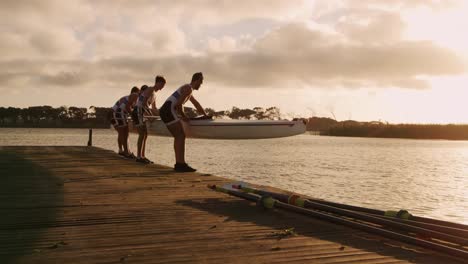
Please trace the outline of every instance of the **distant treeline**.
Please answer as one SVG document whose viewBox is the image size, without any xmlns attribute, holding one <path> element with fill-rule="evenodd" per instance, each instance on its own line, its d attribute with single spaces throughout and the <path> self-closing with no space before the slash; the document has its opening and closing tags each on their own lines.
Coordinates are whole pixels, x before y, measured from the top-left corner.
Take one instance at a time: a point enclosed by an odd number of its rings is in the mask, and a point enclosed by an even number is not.
<svg viewBox="0 0 468 264">
<path fill-rule="evenodd" d="M 339 122 L 330 118 L 316 117 L 307 118 L 307 131 L 317 131 L 320 135 L 360 137 L 403 138 L 426 139 L 437 139 L 468 140 L 468 125 L 407 124 L 391 124 L 379 122 L 361 122 L 350 120 Z M 0 107 L 0 127 L 17 127 L 62 128 L 109 128 L 111 109 L 106 107 L 96 107 L 92 106 L 88 108 L 76 107 L 73 106 L 69 107 L 64 106 L 56 108 L 49 106 L 34 106 L 29 108 Z M 233 107 L 229 110 L 217 111 L 210 108 L 205 109 L 206 113 L 217 118 L 239 119 L 252 120 L 281 120 L 281 115 L 279 107 L 270 107 L 266 108 L 258 107 L 254 107 L 253 109 Z M 194 108 L 186 107 L 183 109 L 188 117 L 195 117 L 198 115 Z"/>
<path fill-rule="evenodd" d="M 63 106 L 56 108 L 49 106 L 33 106 L 28 108 L 0 107 L 0 127 L 26 127 L 53 128 L 57 127 L 62 128 L 110 128 L 111 108 L 105 107 L 98 107 L 92 106 L 88 108 L 69 106 L 71 107 Z M 245 119 L 259 119 L 280 120 L 280 110 L 276 107 L 270 107 L 265 109 L 260 107 L 256 107 L 252 109 L 243 109 L 233 106 L 231 110 L 219 111 L 209 108 L 204 109 L 208 114 L 218 118 Z M 186 106 L 184 110 L 188 117 L 195 117 L 198 115 L 194 109 Z"/>
<path fill-rule="evenodd" d="M 260 107 L 255 107 L 252 109 L 242 109 L 234 106 L 231 110 L 216 111 L 210 108 L 205 108 L 205 112 L 210 115 L 216 118 L 240 119 L 249 120 L 281 120 L 281 115 L 279 107 L 270 107 L 266 108 Z M 190 107 L 184 107 L 184 111 L 188 117 L 195 117 L 198 115 L 195 109 Z"/>
<path fill-rule="evenodd" d="M 309 121 L 307 125 L 308 130 L 319 131 L 321 135 L 357 137 L 397 138 L 424 139 L 437 139 L 460 140 L 468 140 L 468 125 L 460 125 L 450 124 L 446 125 L 438 124 L 391 124 L 380 122 L 360 122 L 352 120 L 348 120 L 339 122 L 333 119 L 327 118 L 314 117 L 308 119 Z"/>
<path fill-rule="evenodd" d="M 63 128 L 110 128 L 110 108 L 100 107 L 91 107 L 88 109 L 74 106 L 68 107 L 64 106 L 56 108 L 49 106 L 34 106 L 29 108 L 0 107 L 0 127 L 29 127 L 50 128 L 54 128 L 58 127 Z"/>
<path fill-rule="evenodd" d="M 392 138 L 428 139 L 466 140 L 468 140 L 468 125 L 458 125 L 450 124 L 446 125 L 432 124 L 387 124 L 376 122 L 351 122 L 340 122 L 322 133 L 327 135 L 336 136 L 365 137 Z"/>
</svg>

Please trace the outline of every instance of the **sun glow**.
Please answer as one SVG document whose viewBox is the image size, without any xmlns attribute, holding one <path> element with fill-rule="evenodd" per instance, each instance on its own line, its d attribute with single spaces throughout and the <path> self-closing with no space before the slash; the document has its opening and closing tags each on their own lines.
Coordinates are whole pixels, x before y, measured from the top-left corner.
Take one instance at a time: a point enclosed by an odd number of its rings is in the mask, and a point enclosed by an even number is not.
<svg viewBox="0 0 468 264">
<path fill-rule="evenodd" d="M 407 23 L 406 38 L 414 40 L 431 40 L 442 46 L 450 48 L 463 55 L 465 58 L 468 57 L 468 34 L 464 33 L 468 25 L 468 3 L 464 1 L 455 6 L 442 10 L 435 10 L 428 7 L 423 7 L 404 12 L 403 17 Z"/>
<path fill-rule="evenodd" d="M 404 95 L 398 92 L 394 99 L 402 102 L 402 109 L 406 108 L 408 111 L 412 103 L 414 111 L 404 116 L 409 119 L 418 120 L 417 116 L 422 117 L 428 122 L 439 123 L 468 123 L 468 119 L 465 114 L 467 109 L 463 99 L 468 97 L 468 73 L 463 75 L 455 76 L 448 76 L 432 77 L 428 79 L 432 89 L 421 91 L 407 91 Z M 412 41 L 423 40 L 429 40 L 442 47 L 451 49 L 460 58 L 468 65 L 468 35 L 464 33 L 468 25 L 468 2 L 464 1 L 460 1 L 456 5 L 440 10 L 433 9 L 427 6 L 405 11 L 402 16 L 407 25 L 405 33 L 405 38 Z"/>
</svg>

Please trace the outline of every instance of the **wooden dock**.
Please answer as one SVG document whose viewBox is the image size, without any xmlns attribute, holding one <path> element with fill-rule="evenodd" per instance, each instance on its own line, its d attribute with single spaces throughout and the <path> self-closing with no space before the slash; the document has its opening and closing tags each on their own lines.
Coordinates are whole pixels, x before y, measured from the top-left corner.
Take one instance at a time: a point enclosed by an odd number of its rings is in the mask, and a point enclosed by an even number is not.
<svg viewBox="0 0 468 264">
<path fill-rule="evenodd" d="M 455 259 L 429 250 L 380 237 L 349 228 L 278 210 L 266 211 L 247 201 L 209 190 L 207 184 L 224 184 L 231 180 L 206 174 L 194 173 L 176 173 L 170 168 L 158 165 L 145 165 L 121 158 L 113 152 L 93 147 L 0 147 L 0 263 L 216 263 L 461 263 Z M 297 234 L 293 236 L 283 230 L 293 227 Z"/>
</svg>

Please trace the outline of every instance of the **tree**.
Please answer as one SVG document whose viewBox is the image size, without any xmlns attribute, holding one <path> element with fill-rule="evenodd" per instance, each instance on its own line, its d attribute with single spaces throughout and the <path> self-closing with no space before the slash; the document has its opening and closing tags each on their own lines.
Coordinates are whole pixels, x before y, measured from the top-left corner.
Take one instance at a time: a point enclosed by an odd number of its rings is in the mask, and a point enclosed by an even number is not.
<svg viewBox="0 0 468 264">
<path fill-rule="evenodd" d="M 72 106 L 68 108 L 68 117 L 73 120 L 84 120 L 87 115 L 87 108 L 81 108 Z"/>
<path fill-rule="evenodd" d="M 0 108 L 0 124 L 2 124 L 6 123 L 7 115 L 7 110 L 8 112 L 7 108 L 1 107 Z"/>
<path fill-rule="evenodd" d="M 41 120 L 49 120 L 56 119 L 56 116 L 54 116 L 56 112 L 52 106 L 45 105 L 43 106 L 36 106 L 28 107 L 27 109 L 23 109 L 24 119 L 36 123 L 40 121 Z"/>
<path fill-rule="evenodd" d="M 20 108 L 8 107 L 5 111 L 5 119 L 10 120 L 12 123 L 16 124 L 19 118 L 20 120 L 21 116 L 21 110 Z"/>
<path fill-rule="evenodd" d="M 68 107 L 64 106 L 62 106 L 60 107 L 55 110 L 55 114 L 57 115 L 57 118 L 61 120 L 68 119 Z"/>
<path fill-rule="evenodd" d="M 95 114 L 96 120 L 98 120 L 102 122 L 109 122 L 110 125 L 111 113 L 112 115 L 112 109 L 107 107 L 95 107 Z"/>
<path fill-rule="evenodd" d="M 229 112 L 230 111 L 221 110 L 223 111 L 218 111 L 214 112 L 213 116 L 215 117 L 219 117 L 228 116 Z"/>
<path fill-rule="evenodd" d="M 266 119 L 271 120 L 279 120 L 281 119 L 281 115 L 280 110 L 278 107 L 270 107 L 266 109 L 265 114 Z"/>
<path fill-rule="evenodd" d="M 216 112 L 214 109 L 210 108 L 206 108 L 204 109 L 206 114 L 210 116 L 214 116 Z"/>
<path fill-rule="evenodd" d="M 44 106 L 42 111 L 42 119 L 49 120 L 56 120 L 58 118 L 59 108 L 54 108 L 50 106 Z"/>
<path fill-rule="evenodd" d="M 228 116 L 232 119 L 251 119 L 252 115 L 256 113 L 254 110 L 248 109 L 241 109 L 239 108 L 234 106 L 230 112 L 227 112 Z"/>
<path fill-rule="evenodd" d="M 326 131 L 330 129 L 330 128 L 338 123 L 336 120 L 330 118 L 324 117 L 311 117 L 313 118 L 309 118 L 307 124 L 307 130 L 310 131 Z"/>
<path fill-rule="evenodd" d="M 261 107 L 254 107 L 253 109 L 256 113 L 255 112 L 254 117 L 258 120 L 259 120 L 265 119 L 265 110 Z"/>
<path fill-rule="evenodd" d="M 184 107 L 184 111 L 185 115 L 189 118 L 193 118 L 198 116 L 198 114 L 196 110 L 194 108 L 190 107 Z"/>
</svg>

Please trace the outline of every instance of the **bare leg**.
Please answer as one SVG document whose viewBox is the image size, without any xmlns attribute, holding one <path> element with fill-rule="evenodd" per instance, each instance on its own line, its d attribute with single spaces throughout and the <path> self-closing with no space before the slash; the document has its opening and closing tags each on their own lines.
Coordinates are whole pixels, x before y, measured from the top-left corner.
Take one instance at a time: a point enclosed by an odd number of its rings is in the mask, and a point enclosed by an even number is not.
<svg viewBox="0 0 468 264">
<path fill-rule="evenodd" d="M 145 154 L 146 145 L 147 137 L 147 128 L 145 125 L 144 127 L 143 139 L 142 144 L 142 151 L 141 153 L 142 157 L 141 155 L 142 158 L 146 157 Z"/>
<path fill-rule="evenodd" d="M 186 163 L 185 160 L 185 135 L 183 135 L 174 139 L 174 147 L 176 155 L 176 162 L 181 164 Z"/>
<path fill-rule="evenodd" d="M 127 126 L 123 127 L 122 131 L 123 135 L 122 146 L 123 144 L 124 151 L 126 154 L 130 154 L 130 152 L 128 148 L 129 129 L 129 128 L 130 127 Z"/>
<path fill-rule="evenodd" d="M 180 163 L 181 164 L 185 163 L 185 133 L 181 121 L 175 123 L 168 126 L 168 128 L 171 133 L 174 137 L 174 147 L 176 163 Z"/>
<path fill-rule="evenodd" d="M 123 151 L 123 142 L 122 144 L 123 136 L 123 132 L 122 127 L 118 127 L 116 128 L 115 128 L 118 134 L 117 140 L 118 146 L 118 153 L 122 153 Z"/>
<path fill-rule="evenodd" d="M 144 137 L 144 128 L 140 126 L 139 128 L 138 126 L 138 131 L 139 135 L 137 143 L 137 156 L 138 158 L 142 158 L 142 149 Z"/>
</svg>

